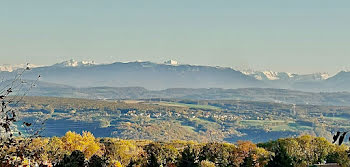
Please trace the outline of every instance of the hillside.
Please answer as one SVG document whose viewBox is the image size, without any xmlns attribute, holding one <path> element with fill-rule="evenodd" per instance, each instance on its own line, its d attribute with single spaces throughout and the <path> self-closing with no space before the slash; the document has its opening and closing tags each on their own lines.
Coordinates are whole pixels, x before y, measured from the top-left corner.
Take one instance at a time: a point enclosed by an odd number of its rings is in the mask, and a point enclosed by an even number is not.
<svg viewBox="0 0 350 167">
<path fill-rule="evenodd" d="M 331 105 L 334 106 L 350 106 L 350 93 L 346 92 L 326 92 L 320 93 L 296 91 L 292 90 L 282 89 L 260 88 L 223 89 L 219 88 L 202 89 L 180 88 L 172 88 L 161 90 L 151 90 L 141 87 L 96 87 L 80 88 L 57 84 L 43 82 L 39 82 L 29 93 L 30 96 L 40 96 L 63 97 L 69 97 L 93 99 L 139 99 L 162 98 L 192 99 L 205 100 L 235 100 L 256 101 L 269 102 L 293 104 Z"/>
<path fill-rule="evenodd" d="M 234 142 L 238 140 L 250 140 L 254 142 L 261 142 L 278 139 L 284 137 L 297 136 L 301 134 L 313 134 L 319 136 L 330 138 L 333 131 L 338 130 L 346 130 L 350 125 L 348 121 L 344 121 L 350 119 L 350 107 L 338 107 L 307 105 L 296 105 L 262 102 L 234 101 L 230 100 L 187 100 L 169 99 L 139 100 L 105 101 L 80 99 L 37 97 L 26 97 L 23 102 L 18 107 L 22 119 L 17 123 L 20 131 L 22 121 L 32 121 L 38 119 L 42 120 L 46 118 L 44 136 L 62 136 L 68 130 L 79 132 L 88 130 L 93 133 L 98 137 L 116 137 L 124 139 L 147 139 L 161 141 L 176 140 L 219 141 Z"/>
</svg>

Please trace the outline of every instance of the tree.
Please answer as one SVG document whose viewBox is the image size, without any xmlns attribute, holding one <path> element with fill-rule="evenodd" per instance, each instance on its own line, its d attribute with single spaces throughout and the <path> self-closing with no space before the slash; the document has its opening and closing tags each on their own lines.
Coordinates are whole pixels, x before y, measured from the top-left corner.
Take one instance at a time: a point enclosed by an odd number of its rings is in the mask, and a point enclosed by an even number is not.
<svg viewBox="0 0 350 167">
<path fill-rule="evenodd" d="M 102 167 L 106 166 L 105 163 L 105 161 L 100 157 L 96 155 L 93 155 L 90 159 L 88 163 L 88 167 Z"/>
<path fill-rule="evenodd" d="M 275 153 L 268 165 L 269 167 L 282 166 L 291 166 L 306 167 L 317 163 L 326 161 L 329 162 L 335 162 L 343 166 L 350 166 L 350 160 L 347 151 L 348 147 L 344 146 L 333 145 L 324 138 L 320 137 L 315 137 L 309 135 L 305 135 L 295 138 L 289 138 L 279 139 L 276 141 L 260 144 L 258 145 L 270 151 Z"/>
<path fill-rule="evenodd" d="M 250 141 L 238 141 L 237 144 L 237 149 L 235 154 L 235 164 L 236 166 L 249 167 L 263 167 L 267 165 L 269 161 L 271 155 L 270 152 L 269 152 L 262 148 L 257 147 L 257 145 L 256 145 Z"/>
<path fill-rule="evenodd" d="M 170 145 L 168 145 L 161 143 L 151 143 L 147 145 L 146 145 L 144 149 L 146 151 L 148 159 L 147 162 L 147 166 L 150 167 L 156 167 L 170 165 L 176 164 L 176 160 L 179 154 L 176 148 Z"/>
<path fill-rule="evenodd" d="M 51 137 L 47 145 L 45 147 L 46 152 L 47 152 L 49 162 L 57 163 L 58 160 L 62 159 L 64 155 L 69 153 L 69 151 L 65 149 L 65 145 L 61 139 L 62 138 L 56 137 Z"/>
<path fill-rule="evenodd" d="M 215 167 L 215 163 L 212 162 L 207 160 L 204 160 L 200 162 L 200 167 Z"/>
<path fill-rule="evenodd" d="M 345 167 L 350 166 L 349 148 L 346 146 L 342 145 L 340 146 L 336 146 L 332 147 L 332 149 L 329 153 L 326 158 L 326 162 L 332 163 L 336 163 L 340 164 L 340 165 Z"/>
<path fill-rule="evenodd" d="M 254 157 L 252 156 L 254 155 L 247 155 L 249 156 L 245 158 L 244 161 L 240 166 L 241 167 L 255 167 L 257 164 Z"/>
<path fill-rule="evenodd" d="M 213 162 L 218 166 L 222 167 L 227 166 L 238 166 L 236 165 L 235 164 L 236 158 L 235 154 L 237 149 L 235 146 L 236 145 L 225 143 L 208 143 L 202 147 L 199 156 L 199 160 L 202 161 L 207 160 Z"/>
<path fill-rule="evenodd" d="M 18 105 L 32 88 L 36 85 L 40 77 L 40 74 L 35 81 L 29 83 L 29 82 L 22 80 L 23 74 L 30 69 L 28 63 L 26 68 L 18 70 L 13 80 L 6 80 L 0 81 L 0 142 L 1 150 L 0 148 L 1 159 L 0 166 L 7 165 L 13 165 L 17 166 L 23 163 L 27 159 L 33 159 L 37 160 L 41 158 L 40 154 L 43 150 L 43 148 L 37 149 L 37 147 L 35 151 L 28 150 L 28 146 L 32 143 L 33 138 L 40 137 L 41 132 L 43 131 L 43 127 L 44 121 L 40 122 L 40 116 L 33 122 L 23 122 L 21 126 L 25 129 L 24 133 L 19 130 L 15 124 L 18 120 L 18 116 L 19 112 L 16 108 Z M 15 135 L 23 137 L 16 138 L 15 139 Z"/>
<path fill-rule="evenodd" d="M 82 136 L 74 132 L 68 131 L 61 139 L 64 144 L 64 149 L 70 151 L 78 150 L 83 152 L 86 157 L 89 158 L 93 155 L 96 154 L 97 154 L 101 155 L 102 153 L 100 150 L 100 144 L 97 142 L 96 141 L 95 137 L 89 132 L 83 132 Z"/>
<path fill-rule="evenodd" d="M 257 147 L 255 151 L 254 150 L 255 157 L 256 155 L 256 160 L 254 161 L 256 161 L 258 166 L 261 167 L 262 167 L 266 166 L 269 162 L 272 155 L 272 153 L 268 151 L 263 148 Z"/>
<path fill-rule="evenodd" d="M 15 76 L 13 80 L 6 80 L 0 81 L 0 106 L 1 104 L 0 111 L 0 138 L 3 142 L 4 140 L 11 141 L 15 133 L 20 136 L 22 135 L 22 132 L 18 131 L 14 125 L 14 123 L 18 121 L 18 113 L 15 108 L 23 99 L 31 89 L 35 86 L 41 76 L 39 75 L 36 80 L 30 83 L 26 81 L 22 80 L 22 76 L 26 71 L 30 70 L 28 63 L 26 68 L 18 70 L 18 72 Z M 38 120 L 37 120 L 32 123 L 27 122 L 23 122 L 23 126 L 26 132 L 26 137 L 31 137 L 31 138 L 40 136 L 43 129 L 42 124 L 37 124 Z"/>
<path fill-rule="evenodd" d="M 48 155 L 46 153 L 46 149 L 45 151 L 47 144 L 48 146 L 49 139 L 45 138 L 34 138 L 29 142 L 27 147 L 25 148 L 31 153 L 27 156 L 36 162 L 40 162 L 47 161 L 48 159 Z"/>
<path fill-rule="evenodd" d="M 285 148 L 278 143 L 277 144 L 275 148 L 273 148 L 276 156 L 273 156 L 271 161 L 268 163 L 267 167 L 293 167 L 292 162 L 292 161 Z"/>
<path fill-rule="evenodd" d="M 123 167 L 121 163 L 119 161 L 115 161 L 112 163 L 114 166 L 115 167 Z"/>
<path fill-rule="evenodd" d="M 135 141 L 127 140 L 116 139 L 112 139 L 108 138 L 110 139 L 104 139 L 100 141 L 100 142 L 104 144 L 106 151 L 105 155 L 103 156 L 106 156 L 106 159 L 111 160 L 118 160 L 121 164 L 125 165 L 125 166 L 129 164 L 132 159 L 136 159 L 141 153 L 142 149 L 138 148 L 135 143 Z"/>
<path fill-rule="evenodd" d="M 199 159 L 199 149 L 194 146 L 189 144 L 181 153 L 181 157 L 179 161 L 179 166 L 184 167 L 195 167 L 199 165 L 198 163 Z"/>
<path fill-rule="evenodd" d="M 61 161 L 54 167 L 84 167 L 85 165 L 85 158 L 84 153 L 78 150 L 76 150 L 72 152 L 70 156 L 65 155 L 62 161 Z"/>
</svg>

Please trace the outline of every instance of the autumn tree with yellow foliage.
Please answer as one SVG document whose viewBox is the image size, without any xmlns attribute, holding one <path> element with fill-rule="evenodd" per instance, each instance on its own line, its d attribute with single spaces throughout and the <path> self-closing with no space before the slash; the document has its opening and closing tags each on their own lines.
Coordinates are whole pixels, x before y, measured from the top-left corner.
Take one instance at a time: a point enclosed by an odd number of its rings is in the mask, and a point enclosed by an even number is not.
<svg viewBox="0 0 350 167">
<path fill-rule="evenodd" d="M 86 158 L 90 158 L 91 156 L 95 154 L 101 156 L 103 153 L 101 149 L 101 145 L 96 139 L 90 132 L 83 132 L 82 135 L 78 134 L 74 132 L 68 131 L 61 139 L 63 143 L 63 149 L 71 152 L 77 150 L 82 151 L 84 154 Z"/>
</svg>

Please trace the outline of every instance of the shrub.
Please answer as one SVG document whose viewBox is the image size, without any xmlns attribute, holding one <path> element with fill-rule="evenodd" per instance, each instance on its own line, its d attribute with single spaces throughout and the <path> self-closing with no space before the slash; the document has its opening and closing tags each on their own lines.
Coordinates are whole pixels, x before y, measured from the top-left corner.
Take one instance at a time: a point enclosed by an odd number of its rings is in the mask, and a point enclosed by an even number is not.
<svg viewBox="0 0 350 167">
<path fill-rule="evenodd" d="M 200 162 L 200 167 L 215 167 L 215 163 L 214 163 L 210 161 L 204 160 Z"/>
</svg>

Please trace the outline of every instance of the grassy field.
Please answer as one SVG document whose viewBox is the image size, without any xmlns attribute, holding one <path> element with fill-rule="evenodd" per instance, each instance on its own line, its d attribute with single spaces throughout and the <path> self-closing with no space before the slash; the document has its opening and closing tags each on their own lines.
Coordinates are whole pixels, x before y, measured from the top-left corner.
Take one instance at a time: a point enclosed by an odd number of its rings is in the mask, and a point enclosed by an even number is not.
<svg viewBox="0 0 350 167">
<path fill-rule="evenodd" d="M 253 126 L 257 126 L 272 125 L 272 126 L 277 124 L 279 125 L 288 123 L 286 121 L 282 120 L 243 120 L 240 122 L 242 125 Z"/>
<path fill-rule="evenodd" d="M 324 119 L 327 119 L 337 121 L 348 121 L 348 119 L 347 118 L 339 117 L 324 117 Z"/>
<path fill-rule="evenodd" d="M 292 121 L 276 120 L 242 120 L 240 123 L 245 126 L 252 127 L 266 128 L 271 130 L 272 131 L 290 131 L 307 130 L 312 130 L 313 128 L 314 127 L 307 126 L 303 126 L 296 123 Z"/>
</svg>

